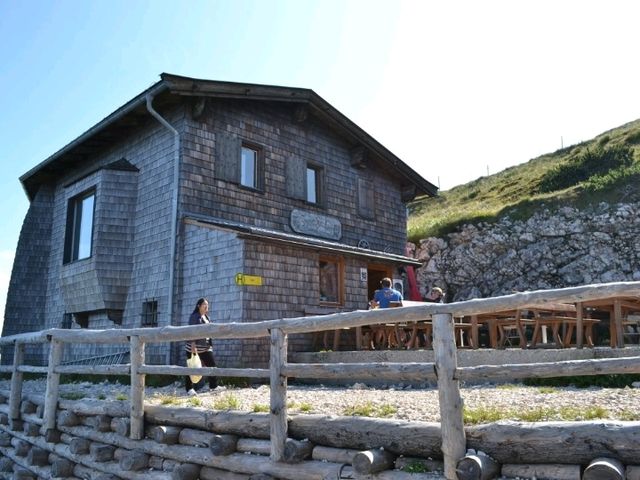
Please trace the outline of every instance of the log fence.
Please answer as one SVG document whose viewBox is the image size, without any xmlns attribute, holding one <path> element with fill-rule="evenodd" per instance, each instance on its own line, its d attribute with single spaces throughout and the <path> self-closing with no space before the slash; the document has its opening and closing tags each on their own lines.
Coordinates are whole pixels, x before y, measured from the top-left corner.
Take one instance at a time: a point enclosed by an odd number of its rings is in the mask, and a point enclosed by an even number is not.
<svg viewBox="0 0 640 480">
<path fill-rule="evenodd" d="M 426 427 L 441 451 L 445 478 L 489 478 L 485 465 L 496 466 L 480 456 L 466 454 L 467 445 L 478 443 L 478 438 L 468 438 L 463 423 L 459 380 L 500 379 L 506 375 L 529 378 L 626 373 L 640 373 L 640 357 L 506 365 L 457 366 L 453 318 L 514 309 L 524 305 L 588 301 L 620 296 L 640 296 L 640 282 L 618 282 L 613 283 L 531 292 L 446 304 L 433 304 L 393 309 L 382 309 L 258 322 L 109 330 L 80 330 L 52 329 L 0 338 L 0 346 L 14 345 L 14 365 L 0 366 L 0 372 L 11 373 L 8 408 L 0 413 L 0 425 L 7 423 L 17 446 L 26 441 L 38 430 L 45 439 L 61 438 L 69 440 L 69 445 L 56 446 L 55 451 L 63 459 L 54 465 L 61 471 L 73 472 L 75 467 L 99 470 L 105 458 L 125 454 L 115 448 L 135 448 L 122 440 L 149 442 L 145 436 L 164 440 L 167 449 L 178 442 L 180 432 L 171 428 L 171 418 L 162 419 L 158 408 L 144 405 L 145 375 L 210 375 L 269 379 L 271 390 L 268 424 L 256 420 L 247 430 L 230 428 L 196 441 L 204 442 L 226 459 L 221 462 L 210 450 L 203 464 L 202 453 L 192 454 L 189 446 L 182 446 L 187 457 L 204 466 L 200 476 L 214 475 L 203 470 L 235 465 L 234 471 L 257 477 L 265 469 L 251 458 L 236 452 L 240 443 L 260 442 L 262 453 L 266 449 L 265 440 L 269 441 L 270 473 L 287 479 L 295 469 L 289 462 L 313 457 L 315 450 L 313 443 L 314 428 L 304 429 L 305 419 L 293 424 L 287 417 L 287 378 L 364 379 L 368 378 L 415 381 L 438 380 L 441 425 Z M 433 317 L 435 362 L 429 363 L 292 364 L 287 362 L 287 337 L 294 333 L 308 333 L 373 325 L 415 322 Z M 145 364 L 145 344 L 186 341 L 204 337 L 217 339 L 270 338 L 270 368 L 194 368 Z M 81 423 L 76 412 L 64 409 L 66 401 L 59 398 L 60 374 L 130 375 L 130 405 L 126 411 L 103 412 L 89 401 L 73 404 L 82 412 L 100 416 L 91 427 Z M 62 365 L 64 346 L 70 343 L 124 344 L 130 351 L 130 363 L 118 365 Z M 349 458 L 357 474 L 375 474 L 392 465 L 396 455 L 375 445 L 354 452 L 349 450 L 359 442 L 343 445 L 338 441 L 332 455 Z M 22 390 L 24 373 L 44 374 L 47 378 L 43 401 L 38 405 L 42 418 L 30 411 L 21 411 L 24 396 Z M 158 461 L 156 446 L 145 452 L 140 450 L 119 460 L 121 465 L 134 472 Z M 46 368 L 24 364 L 25 345 L 48 343 L 49 360 Z M 592 479 L 604 468 L 620 469 L 628 458 L 598 460 L 588 471 Z M 69 464 L 68 455 L 71 448 L 91 457 L 83 466 Z M 99 428 L 116 431 L 114 444 L 100 446 Z M 69 439 L 80 431 L 82 438 L 94 439 L 88 453 Z M 207 428 L 212 421 L 210 413 L 208 418 L 191 417 L 195 428 Z M 123 478 L 146 478 L 144 473 L 105 472 Z M 326 469 L 312 459 L 307 462 L 323 476 Z M 158 416 L 152 430 L 145 428 L 145 417 L 152 418 Z M 0 452 L 16 457 L 7 446 L 0 445 Z M 15 468 L 26 468 L 24 460 L 17 458 Z M 379 473 L 378 478 L 401 478 L 405 477 Z M 240 438 L 253 428 L 252 439 Z M 183 473 L 187 476 L 188 464 L 182 464 Z M 37 418 L 31 422 L 24 422 L 30 415 Z M 297 441 L 290 438 L 298 428 Z M 46 453 L 38 452 L 40 463 Z M 567 468 L 552 467 L 564 472 Z"/>
</svg>

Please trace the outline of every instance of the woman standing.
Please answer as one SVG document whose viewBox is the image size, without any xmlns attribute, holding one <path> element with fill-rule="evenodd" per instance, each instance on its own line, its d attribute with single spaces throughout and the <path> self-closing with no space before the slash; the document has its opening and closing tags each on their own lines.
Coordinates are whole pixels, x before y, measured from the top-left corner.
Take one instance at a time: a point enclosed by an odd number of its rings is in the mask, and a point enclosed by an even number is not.
<svg viewBox="0 0 640 480">
<path fill-rule="evenodd" d="M 194 352 L 200 356 L 201 362 L 204 367 L 215 367 L 211 338 L 204 338 L 200 339 L 187 341 L 185 348 L 188 359 Z M 189 325 L 197 325 L 211 323 L 208 314 L 208 301 L 204 298 L 199 298 L 189 320 Z M 185 381 L 185 387 L 187 394 L 193 396 L 197 395 L 194 384 L 188 375 Z M 217 378 L 213 376 L 208 377 L 210 390 L 217 388 Z"/>
</svg>

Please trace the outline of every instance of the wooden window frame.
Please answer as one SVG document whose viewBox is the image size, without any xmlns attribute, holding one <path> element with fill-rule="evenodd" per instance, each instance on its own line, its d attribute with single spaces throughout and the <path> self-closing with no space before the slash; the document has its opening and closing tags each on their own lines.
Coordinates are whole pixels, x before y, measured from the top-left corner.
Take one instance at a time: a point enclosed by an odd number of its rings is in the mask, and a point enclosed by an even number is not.
<svg viewBox="0 0 640 480">
<path fill-rule="evenodd" d="M 144 300 L 142 305 L 141 320 L 141 327 L 145 328 L 150 327 L 148 328 L 158 327 L 158 300 L 154 298 Z"/>
<path fill-rule="evenodd" d="M 318 272 L 319 290 L 318 292 L 319 304 L 325 306 L 343 306 L 345 297 L 345 266 L 344 259 L 340 257 L 324 255 L 320 255 L 318 263 Z M 328 263 L 335 264 L 337 268 L 337 297 L 336 301 L 329 301 L 321 299 L 322 280 L 321 276 L 322 274 L 320 269 L 323 262 Z"/>
<path fill-rule="evenodd" d="M 359 177 L 357 180 L 356 197 L 357 195 L 356 202 L 358 215 L 362 218 L 368 220 L 375 220 L 376 200 L 374 185 L 373 181 L 367 178 Z"/>
<path fill-rule="evenodd" d="M 258 145 L 244 140 L 241 143 L 238 173 L 238 185 L 242 188 L 256 191 L 263 192 L 265 187 L 264 176 L 265 178 L 264 157 L 264 148 Z M 254 185 L 246 185 L 242 183 L 243 157 L 243 150 L 246 149 L 255 152 L 254 181 Z"/>
<path fill-rule="evenodd" d="M 324 171 L 323 167 L 311 163 L 307 163 L 305 173 L 305 202 L 312 205 L 321 206 L 324 204 L 324 181 L 323 179 Z M 316 200 L 314 201 L 309 200 L 308 177 L 309 170 L 315 171 L 315 181 L 314 183 Z"/>
</svg>

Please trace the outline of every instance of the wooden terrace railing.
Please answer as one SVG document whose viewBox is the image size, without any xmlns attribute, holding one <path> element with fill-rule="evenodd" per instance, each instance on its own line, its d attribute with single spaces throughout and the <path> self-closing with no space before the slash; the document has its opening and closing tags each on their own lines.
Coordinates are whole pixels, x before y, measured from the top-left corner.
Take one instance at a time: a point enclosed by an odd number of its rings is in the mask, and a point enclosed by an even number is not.
<svg viewBox="0 0 640 480">
<path fill-rule="evenodd" d="M 197 375 L 227 377 L 270 378 L 270 423 L 271 461 L 282 462 L 287 432 L 287 378 L 292 377 L 300 378 L 367 379 L 405 381 L 437 380 L 441 418 L 442 446 L 446 478 L 456 478 L 456 463 L 465 456 L 465 435 L 463 427 L 462 402 L 459 387 L 459 380 L 488 380 L 509 377 L 525 378 L 626 373 L 640 373 L 640 357 L 520 364 L 458 367 L 452 318 L 519 308 L 524 305 L 544 305 L 548 303 L 589 301 L 619 296 L 640 296 L 640 282 L 619 282 L 561 289 L 518 293 L 511 295 L 446 304 L 433 304 L 393 309 L 382 309 L 249 323 L 214 324 L 194 326 L 99 330 L 78 330 L 54 329 L 0 338 L 0 345 L 14 345 L 14 365 L 0 367 L 0 372 L 11 373 L 11 389 L 9 402 L 10 422 L 20 421 L 23 373 L 47 374 L 42 434 L 55 429 L 60 378 L 61 374 L 128 375 L 131 379 L 130 396 L 130 437 L 135 440 L 144 438 L 144 391 L 146 375 L 156 374 L 180 376 Z M 294 333 L 303 333 L 380 324 L 416 322 L 432 317 L 435 363 L 292 364 L 287 362 L 287 335 Z M 177 366 L 145 364 L 145 344 L 194 340 L 203 337 L 218 339 L 234 339 L 270 337 L 270 369 L 238 368 L 189 368 Z M 131 363 L 116 365 L 62 365 L 63 349 L 66 343 L 129 344 Z M 49 343 L 49 359 L 46 367 L 24 365 L 25 344 Z"/>
</svg>

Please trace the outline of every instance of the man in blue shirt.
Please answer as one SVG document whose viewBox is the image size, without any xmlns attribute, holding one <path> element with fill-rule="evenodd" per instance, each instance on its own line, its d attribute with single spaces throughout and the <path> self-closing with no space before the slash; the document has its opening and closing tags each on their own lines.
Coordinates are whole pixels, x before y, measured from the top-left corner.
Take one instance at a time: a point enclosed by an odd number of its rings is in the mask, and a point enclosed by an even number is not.
<svg viewBox="0 0 640 480">
<path fill-rule="evenodd" d="M 403 297 L 401 293 L 395 289 L 391 288 L 392 283 L 390 278 L 386 277 L 382 279 L 381 284 L 382 288 L 375 291 L 373 299 L 372 306 L 376 305 L 380 308 L 387 308 L 391 307 L 390 302 L 399 302 L 399 305 L 392 305 L 395 306 L 402 306 Z"/>
</svg>

